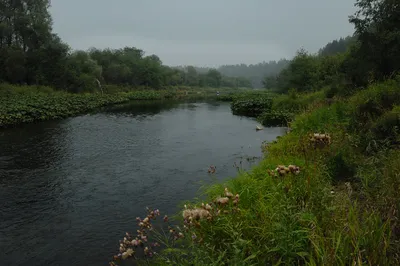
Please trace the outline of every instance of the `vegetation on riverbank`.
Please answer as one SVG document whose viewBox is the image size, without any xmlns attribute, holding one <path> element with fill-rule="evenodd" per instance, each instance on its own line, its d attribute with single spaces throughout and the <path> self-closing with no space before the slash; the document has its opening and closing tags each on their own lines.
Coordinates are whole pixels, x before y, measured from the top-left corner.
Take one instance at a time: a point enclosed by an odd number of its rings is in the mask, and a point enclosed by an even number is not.
<svg viewBox="0 0 400 266">
<path fill-rule="evenodd" d="M 200 74 L 194 67 L 175 68 L 164 65 L 157 55 L 145 55 L 143 50 L 133 47 L 127 47 L 119 49 L 100 49 L 92 48 L 86 51 L 74 51 L 56 35 L 52 31 L 52 20 L 49 10 L 50 4 L 49 0 L 30 1 L 4 2 L 0 11 L 0 64 L 2 68 L 0 75 L 0 128 L 22 123 L 67 117 L 91 111 L 102 106 L 134 100 L 149 100 L 169 98 L 201 98 L 214 97 L 217 90 L 225 92 L 229 91 L 228 87 L 240 92 L 242 88 L 252 87 L 251 82 L 246 78 L 225 76 L 215 69 L 208 69 Z"/>
<path fill-rule="evenodd" d="M 340 265 L 400 265 L 400 225 L 399 221 L 400 201 L 400 75 L 400 63 L 394 59 L 400 55 L 399 39 L 400 25 L 396 15 L 400 10 L 400 6 L 393 1 L 357 0 L 359 10 L 350 20 L 356 27 L 355 42 L 346 52 L 326 57 L 314 57 L 301 52 L 278 77 L 274 86 L 275 90 L 286 94 L 269 98 L 268 104 L 260 104 L 264 109 L 261 115 L 258 98 L 247 98 L 248 102 L 233 98 L 233 108 L 255 115 L 268 124 L 281 119 L 272 116 L 274 112 L 286 112 L 291 119 L 289 133 L 262 147 L 266 155 L 261 164 L 248 172 L 241 172 L 236 178 L 206 187 L 204 191 L 205 201 L 194 200 L 186 203 L 184 210 L 177 217 L 178 226 L 168 225 L 169 234 L 160 237 L 155 230 L 148 233 L 153 217 L 152 213 L 143 219 L 137 219 L 140 229 L 137 236 L 129 236 L 121 242 L 120 253 L 115 259 L 132 255 L 135 248 L 142 246 L 146 257 L 154 256 L 154 265 Z M 164 248 L 159 254 L 154 254 L 155 247 L 149 244 L 148 234 Z"/>
<path fill-rule="evenodd" d="M 189 87 L 172 87 L 162 90 L 151 90 L 147 89 L 133 90 L 126 87 L 124 88 L 105 88 L 105 93 L 79 93 L 79 94 L 60 91 L 56 91 L 51 88 L 42 86 L 19 86 L 2 84 L 0 87 L 0 128 L 25 123 L 47 120 L 64 118 L 92 111 L 104 106 L 122 103 L 134 100 L 150 100 L 173 99 L 208 99 L 212 98 L 217 99 L 216 93 L 216 89 L 210 88 L 201 88 L 196 89 Z M 217 89 L 223 94 L 232 93 L 232 89 Z M 242 90 L 234 89 L 235 92 Z"/>
<path fill-rule="evenodd" d="M 196 200 L 186 203 L 188 207 L 183 213 L 194 215 L 176 219 L 184 224 L 179 227 L 170 227 L 172 234 L 162 237 L 149 233 L 151 240 L 165 244 L 160 256 L 155 256 L 153 263 L 163 265 L 173 262 L 178 265 L 260 265 L 281 263 L 290 265 L 297 264 L 322 265 L 397 265 L 400 261 L 400 226 L 397 214 L 400 209 L 399 189 L 400 157 L 400 98 L 399 81 L 391 80 L 383 83 L 374 84 L 348 98 L 338 98 L 331 104 L 320 105 L 298 115 L 291 124 L 291 131 L 277 141 L 267 144 L 264 148 L 266 156 L 259 166 L 248 172 L 241 172 L 239 176 L 222 184 L 215 184 L 205 189 L 206 201 L 202 203 Z"/>
</svg>

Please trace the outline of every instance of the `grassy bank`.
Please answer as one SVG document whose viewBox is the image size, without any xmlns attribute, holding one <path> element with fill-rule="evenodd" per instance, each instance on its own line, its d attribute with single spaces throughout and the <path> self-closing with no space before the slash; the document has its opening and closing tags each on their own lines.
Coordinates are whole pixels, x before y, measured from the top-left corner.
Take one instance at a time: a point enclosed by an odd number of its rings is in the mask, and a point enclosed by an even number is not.
<svg viewBox="0 0 400 266">
<path fill-rule="evenodd" d="M 223 99 L 232 102 L 231 109 L 234 114 L 258 118 L 256 119 L 265 126 L 287 126 L 294 118 L 296 114 L 300 113 L 322 104 L 329 103 L 330 100 L 326 98 L 327 90 L 323 90 L 312 93 L 298 93 L 294 90 L 287 94 L 277 94 L 266 91 L 244 92 L 229 96 Z"/>
<path fill-rule="evenodd" d="M 4 84 L 0 86 L 0 128 L 24 123 L 69 117 L 95 110 L 101 107 L 114 104 L 122 103 L 134 100 L 184 99 L 191 98 L 216 98 L 216 90 L 220 90 L 223 93 L 234 93 L 234 90 L 228 88 L 218 89 L 209 88 L 197 89 L 186 87 L 171 87 L 161 90 L 140 89 L 119 88 L 112 86 L 109 87 L 105 86 L 103 94 L 99 92 L 95 93 L 73 94 L 54 90 L 47 87 L 22 86 L 8 85 Z"/>
<path fill-rule="evenodd" d="M 291 131 L 275 142 L 265 145 L 266 158 L 250 172 L 244 172 L 223 184 L 215 184 L 206 188 L 205 193 L 209 203 L 187 202 L 187 208 L 177 217 L 180 227 L 169 227 L 170 233 L 162 236 L 148 229 L 159 211 L 150 212 L 144 220 L 139 219 L 139 242 L 129 240 L 130 236 L 122 244 L 120 252 L 125 256 L 129 255 L 130 247 L 142 246 L 147 257 L 154 255 L 152 263 L 160 265 L 373 265 L 400 265 L 400 227 L 398 215 L 400 210 L 400 152 L 399 148 L 400 108 L 400 82 L 388 81 L 384 83 L 372 85 L 348 98 L 338 98 L 325 102 L 322 92 L 279 99 L 280 107 L 289 111 L 295 109 L 297 114 L 291 124 Z M 156 249 L 141 239 L 148 234 L 159 241 L 165 249 L 155 256 L 151 251 Z"/>
</svg>

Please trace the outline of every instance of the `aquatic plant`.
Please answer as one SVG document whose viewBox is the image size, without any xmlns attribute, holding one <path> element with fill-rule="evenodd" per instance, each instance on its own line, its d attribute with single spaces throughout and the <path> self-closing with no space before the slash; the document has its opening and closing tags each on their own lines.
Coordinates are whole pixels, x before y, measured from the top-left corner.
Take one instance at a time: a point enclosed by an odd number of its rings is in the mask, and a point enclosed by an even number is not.
<svg viewBox="0 0 400 266">
<path fill-rule="evenodd" d="M 237 98 L 233 100 L 231 104 L 231 109 L 234 115 L 240 115 L 252 117 L 256 117 L 260 115 L 262 113 L 271 108 L 272 104 L 272 100 L 270 97 L 262 96 L 257 95 L 251 98 Z"/>
<path fill-rule="evenodd" d="M 184 98 L 199 97 L 196 93 L 193 97 L 193 93 L 186 95 L 180 90 L 131 90 L 127 89 L 126 91 L 115 89 L 116 92 L 102 94 L 98 93 L 73 94 L 59 91 L 55 91 L 47 87 L 19 86 L 0 84 L 0 128 L 7 127 L 23 123 L 63 118 L 77 115 L 93 111 L 104 106 L 123 103 L 130 101 L 149 100 L 155 100 L 177 98 Z M 197 92 L 204 92 L 201 97 L 215 97 L 215 94 L 210 95 L 206 89 Z M 107 85 L 104 90 L 107 92 Z"/>
</svg>

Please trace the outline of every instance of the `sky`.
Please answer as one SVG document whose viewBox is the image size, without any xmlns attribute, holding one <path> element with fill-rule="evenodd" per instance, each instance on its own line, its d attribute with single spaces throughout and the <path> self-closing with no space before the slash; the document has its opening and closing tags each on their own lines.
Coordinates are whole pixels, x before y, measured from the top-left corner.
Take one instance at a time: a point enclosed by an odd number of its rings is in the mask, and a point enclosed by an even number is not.
<svg viewBox="0 0 400 266">
<path fill-rule="evenodd" d="M 255 64 L 263 61 L 278 60 L 282 58 L 292 58 L 298 49 L 303 47 L 310 52 L 315 52 L 330 41 L 352 34 L 354 30 L 347 17 L 355 12 L 354 0 L 113 0 L 52 0 L 50 11 L 54 20 L 53 30 L 74 49 L 102 48 L 121 48 L 127 46 L 134 47 L 144 50 L 146 55 L 155 54 L 167 65 L 190 65 L 216 67 L 225 64 Z"/>
</svg>

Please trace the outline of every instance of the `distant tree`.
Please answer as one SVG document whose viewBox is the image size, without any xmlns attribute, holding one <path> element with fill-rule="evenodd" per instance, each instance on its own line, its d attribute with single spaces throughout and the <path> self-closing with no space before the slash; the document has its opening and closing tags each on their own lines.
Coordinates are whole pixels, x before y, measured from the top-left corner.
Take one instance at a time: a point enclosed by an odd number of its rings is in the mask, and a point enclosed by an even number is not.
<svg viewBox="0 0 400 266">
<path fill-rule="evenodd" d="M 196 71 L 195 67 L 191 66 L 187 66 L 186 68 L 185 83 L 186 85 L 193 86 L 197 86 L 199 84 L 199 80 L 197 71 Z"/>
<path fill-rule="evenodd" d="M 225 76 L 236 77 L 240 77 L 245 78 L 251 81 L 252 87 L 259 88 L 263 87 L 263 83 L 265 76 L 277 75 L 286 67 L 287 67 L 291 60 L 282 59 L 278 61 L 261 62 L 263 63 L 246 65 L 247 64 L 227 65 L 223 65 L 217 69 L 221 74 Z"/>
<path fill-rule="evenodd" d="M 220 72 L 218 70 L 214 69 L 210 69 L 207 73 L 206 75 L 208 80 L 207 79 L 208 83 L 207 85 L 211 87 L 217 87 L 217 88 L 221 86 L 221 82 L 222 76 Z"/>
</svg>

